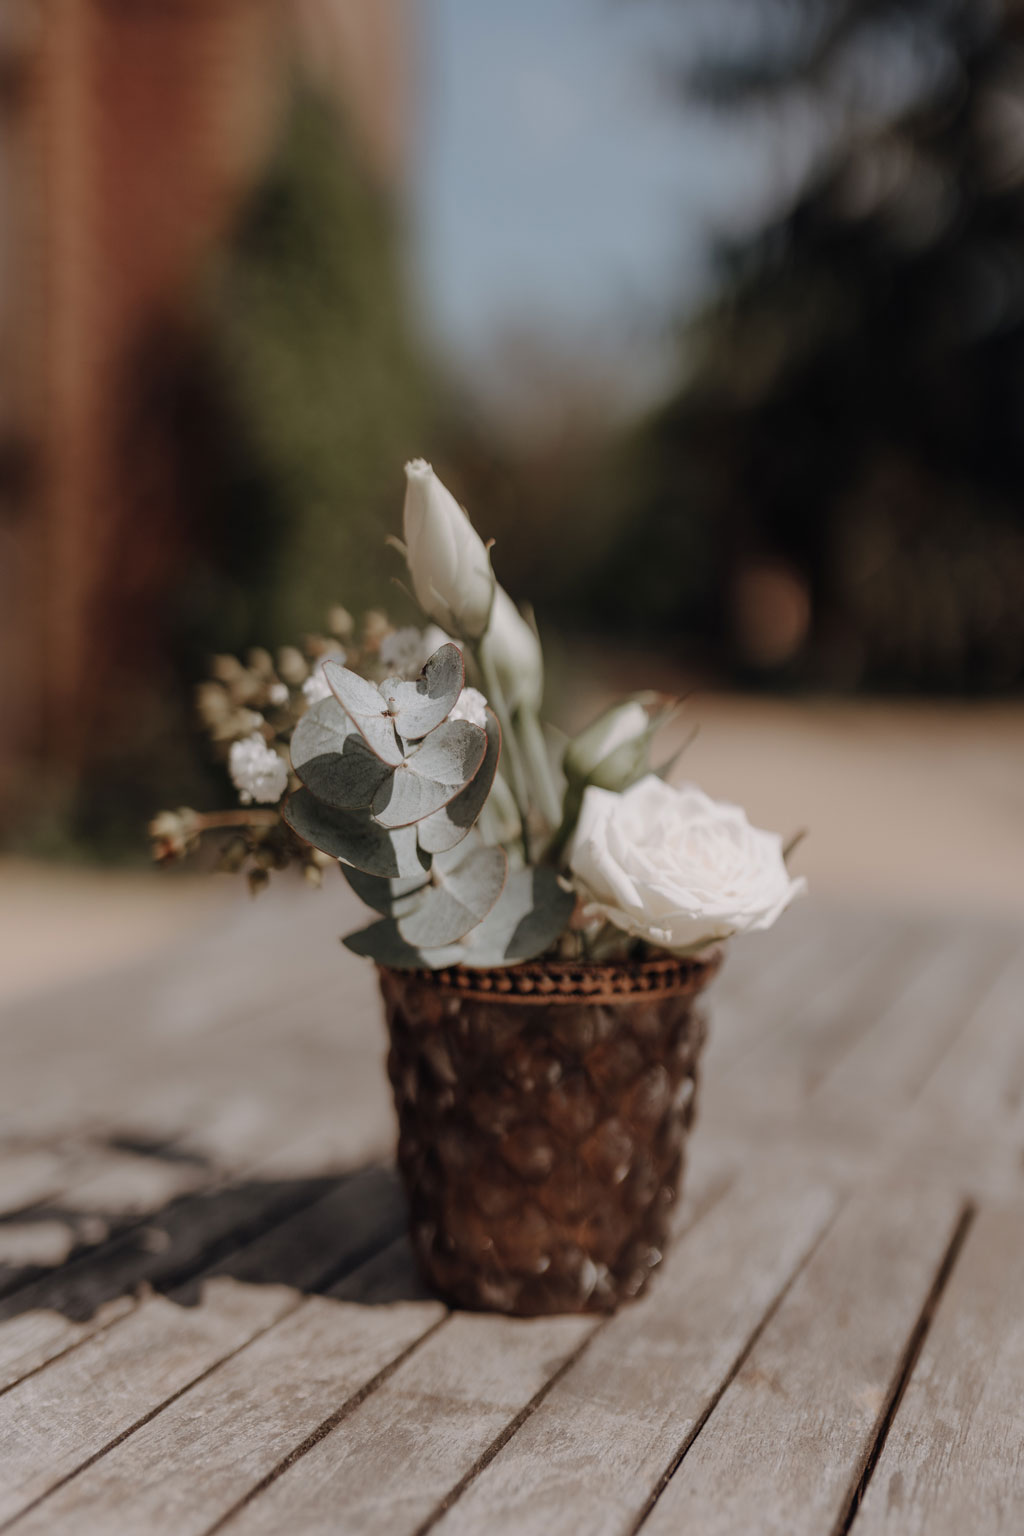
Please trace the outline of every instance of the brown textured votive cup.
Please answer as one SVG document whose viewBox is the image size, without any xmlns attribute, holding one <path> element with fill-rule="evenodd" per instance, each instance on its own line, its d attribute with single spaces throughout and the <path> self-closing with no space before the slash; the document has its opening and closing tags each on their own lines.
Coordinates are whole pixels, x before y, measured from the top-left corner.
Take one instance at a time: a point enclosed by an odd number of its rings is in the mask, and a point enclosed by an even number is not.
<svg viewBox="0 0 1024 1536">
<path fill-rule="evenodd" d="M 454 1305 L 521 1315 L 609 1311 L 642 1291 L 663 1253 L 683 1171 L 685 1140 L 695 1113 L 699 1055 L 706 1031 L 695 1001 L 718 969 L 720 954 L 697 960 L 660 959 L 619 967 L 547 962 L 487 971 L 379 972 L 391 1042 L 388 1064 L 399 1120 L 398 1159 L 409 1197 L 411 1239 L 429 1284 Z"/>
</svg>

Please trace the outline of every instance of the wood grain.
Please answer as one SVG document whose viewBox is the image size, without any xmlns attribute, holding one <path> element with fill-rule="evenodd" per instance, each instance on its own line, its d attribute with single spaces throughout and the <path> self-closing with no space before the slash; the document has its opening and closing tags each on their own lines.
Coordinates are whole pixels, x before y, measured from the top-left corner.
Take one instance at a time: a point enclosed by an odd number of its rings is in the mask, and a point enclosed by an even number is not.
<svg viewBox="0 0 1024 1536">
<path fill-rule="evenodd" d="M 337 1176 L 380 1156 L 394 1135 L 374 974 L 340 953 L 333 939 L 351 918 L 340 890 L 322 900 L 281 890 L 140 965 L 0 1014 L 0 1119 L 10 1157 L 0 1160 L 0 1258 L 70 1238 L 80 1249 L 0 1301 L 0 1522 L 33 1536 L 205 1536 L 214 1531 L 546 1533 L 776 1532 L 833 1536 L 859 1492 L 853 1534 L 994 1536 L 1024 1528 L 1020 1514 L 1024 1148 L 1024 950 L 1020 934 L 972 922 L 842 913 L 812 904 L 732 955 L 711 998 L 712 1036 L 679 1240 L 646 1298 L 608 1321 L 447 1316 L 412 1274 L 395 1176 L 376 1167 L 347 1182 Z M 981 1206 L 931 1318 L 929 1299 L 967 1190 Z"/>
<path fill-rule="evenodd" d="M 983 1210 L 976 1219 L 943 1297 L 853 1527 L 857 1536 L 992 1536 L 1024 1529 L 1024 1204 Z"/>
<path fill-rule="evenodd" d="M 466 1536 L 476 1532 L 604 1535 L 631 1530 L 655 1487 L 710 1407 L 765 1315 L 835 1213 L 834 1191 L 808 1177 L 779 1180 L 775 1171 L 761 1166 L 733 1189 L 694 1226 L 672 1254 L 647 1301 L 617 1314 L 506 1446 L 439 1523 L 438 1536 Z"/>
<path fill-rule="evenodd" d="M 308 1536 L 335 1535 L 342 1510 L 346 1536 L 394 1536 L 415 1531 L 595 1329 L 592 1317 L 566 1317 L 527 1320 L 461 1313 L 441 1329 L 330 1435 L 321 1440 L 225 1528 L 238 1536 L 295 1528 Z"/>
<path fill-rule="evenodd" d="M 149 1296 L 129 1315 L 22 1381 L 0 1399 L 0 1520 L 9 1519 L 155 1413 L 176 1394 L 303 1303 L 303 1289 L 315 1287 L 394 1235 L 401 1214 L 394 1188 L 370 1179 L 354 1180 L 226 1258 L 169 1299 Z M 102 1394 L 93 1392 L 96 1381 L 103 1382 Z M 39 1457 L 42 1444 L 48 1446 L 45 1461 Z"/>
<path fill-rule="evenodd" d="M 30 1513 L 16 1528 L 23 1533 L 110 1536 L 189 1536 L 205 1532 L 392 1362 L 424 1336 L 445 1316 L 442 1304 L 432 1300 L 394 1301 L 371 1304 L 346 1300 L 344 1284 L 326 1295 L 307 1298 L 284 1320 L 204 1378 Z M 404 1276 L 409 1260 L 404 1246 L 399 1258 Z"/>
<path fill-rule="evenodd" d="M 959 1201 L 947 1191 L 881 1191 L 870 1188 L 848 1206 L 783 1301 L 662 1494 L 644 1528 L 645 1536 L 662 1536 L 682 1530 L 700 1531 L 703 1536 L 743 1536 L 754 1529 L 762 1536 L 816 1536 L 836 1529 L 866 1464 L 918 1324 L 953 1241 L 962 1212 Z"/>
</svg>

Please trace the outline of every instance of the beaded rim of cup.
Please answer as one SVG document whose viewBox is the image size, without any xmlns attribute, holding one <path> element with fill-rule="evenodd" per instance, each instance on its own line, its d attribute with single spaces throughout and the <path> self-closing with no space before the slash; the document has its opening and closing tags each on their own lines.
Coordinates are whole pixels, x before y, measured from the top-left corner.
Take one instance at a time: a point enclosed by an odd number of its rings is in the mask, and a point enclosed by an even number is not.
<svg viewBox="0 0 1024 1536">
<path fill-rule="evenodd" d="M 720 946 L 700 956 L 688 957 L 662 956 L 640 961 L 611 964 L 552 960 L 481 969 L 459 966 L 436 970 L 391 971 L 398 978 L 415 981 L 473 1001 L 513 1000 L 522 1004 L 641 1002 L 702 991 L 721 966 L 723 952 Z"/>
</svg>

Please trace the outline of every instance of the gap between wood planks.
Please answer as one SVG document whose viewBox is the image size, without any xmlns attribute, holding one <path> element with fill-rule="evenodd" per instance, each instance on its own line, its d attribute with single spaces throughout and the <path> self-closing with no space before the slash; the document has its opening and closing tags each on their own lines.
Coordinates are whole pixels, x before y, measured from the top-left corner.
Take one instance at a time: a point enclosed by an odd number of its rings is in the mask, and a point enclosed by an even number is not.
<svg viewBox="0 0 1024 1536">
<path fill-rule="evenodd" d="M 848 1501 L 835 1526 L 833 1536 L 848 1536 L 883 1450 L 908 1384 L 919 1358 L 939 1304 L 948 1285 L 976 1214 L 976 1207 L 972 1201 L 965 1201 L 960 1217 L 909 1341 L 902 1363 L 863 1468 L 852 1489 Z"/>
<path fill-rule="evenodd" d="M 35 1268 L 9 1278 L 4 1290 L 8 1305 L 0 1305 L 0 1319 L 22 1309 L 30 1289 L 40 1305 L 44 1305 L 63 1288 L 121 1255 L 126 1268 L 133 1271 L 122 1282 L 123 1289 L 147 1279 L 157 1278 L 164 1289 L 199 1271 L 239 1242 L 246 1242 L 318 1197 L 319 1189 L 312 1180 L 302 1192 L 296 1179 L 289 1195 L 290 1204 L 284 1211 L 276 1201 L 257 1220 L 244 1223 L 236 1232 L 219 1235 L 215 1243 L 201 1246 L 184 1267 L 169 1266 L 167 1261 L 141 1252 L 133 1266 L 126 1258 L 135 1235 L 153 1223 L 155 1215 L 165 1218 L 187 1211 L 212 1192 L 230 1189 L 238 1180 L 282 1156 L 281 1146 L 269 1157 L 198 1169 L 194 1186 L 181 1192 L 157 1212 L 147 1211 L 120 1222 L 101 1244 L 76 1246 L 59 1267 L 41 1272 Z M 769 973 L 774 974 L 782 964 L 788 970 L 789 951 L 804 946 L 793 944 L 776 947 L 770 958 Z M 54 1359 L 117 1320 L 116 1316 L 82 1333 L 47 1358 Z M 238 1023 L 237 1017 L 230 1016 L 205 1036 L 220 1035 Z M 48 1363 L 43 1359 L 28 1371 L 20 1373 L 16 1380 Z M 290 1144 L 291 1151 L 308 1138 L 300 1138 Z M 0 1385 L 0 1392 L 8 1390 L 14 1381 Z M 102 989 L 105 997 L 109 997 L 109 983 Z M 265 1017 L 271 1016 L 271 1009 L 264 1009 Z M 137 986 L 139 977 L 130 978 Z"/>
<path fill-rule="evenodd" d="M 722 1398 L 741 1370 L 793 1286 L 832 1230 L 850 1199 L 848 1195 L 839 1201 L 834 1212 L 769 1305 L 704 1410 L 682 1443 L 672 1461 L 660 1477 L 639 1516 L 630 1529 L 629 1536 L 636 1536 L 651 1515 L 659 1499 L 711 1417 Z"/>
<path fill-rule="evenodd" d="M 557 1373 L 546 1383 L 544 1387 L 516 1416 L 495 1440 L 485 1453 L 479 1458 L 475 1464 L 449 1495 L 420 1528 L 420 1530 L 426 1530 L 440 1518 L 446 1508 L 450 1506 L 461 1493 L 498 1452 L 501 1448 L 521 1426 L 535 1409 L 559 1379 L 589 1344 L 594 1335 L 590 1335 L 570 1359 L 564 1361 Z M 810 1252 L 793 1273 L 786 1285 L 779 1294 L 772 1306 L 765 1314 L 746 1346 L 741 1357 L 736 1363 L 728 1378 L 722 1385 L 714 1401 L 702 1419 L 700 1424 L 688 1438 L 687 1442 L 663 1483 L 661 1487 L 666 1485 L 668 1478 L 675 1469 L 679 1465 L 690 1446 L 699 1434 L 722 1394 L 726 1389 L 752 1348 L 786 1293 L 810 1257 Z M 359 1393 L 334 1416 L 334 1422 L 325 1421 L 327 1427 L 323 1427 L 312 1436 L 286 1458 L 260 1486 L 261 1488 L 267 1486 L 284 1470 L 321 1439 L 333 1428 L 335 1423 L 340 1423 L 364 1397 L 368 1395 L 373 1386 L 378 1384 L 400 1366 L 401 1360 L 397 1360 L 390 1365 Z M 888 1416 L 879 1433 L 876 1443 L 877 1449 L 880 1450 L 898 1404 L 898 1395 L 891 1406 L 892 1411 Z M 912 1371 L 916 1353 L 909 1351 L 906 1365 L 897 1384 L 898 1391 L 902 1392 L 902 1387 Z M 921 1336 L 917 1339 L 916 1350 L 920 1349 L 930 1321 L 930 1313 L 926 1317 L 927 1307 L 918 1324 L 918 1330 Z M 854 1500 L 859 1497 L 867 1483 L 870 1471 L 866 1470 L 859 1480 L 853 1496 Z M 933 1289 L 936 1301 L 945 1283 L 944 1278 L 940 1284 L 938 1279 Z M 139 1421 L 139 1425 L 148 1422 L 160 1411 L 160 1407 Z M 955 1262 L 956 1256 L 951 1247 L 950 1254 L 947 1254 L 950 1270 Z M 110 1444 L 117 1444 L 133 1431 L 129 1430 Z M 211 1529 L 218 1530 L 228 1517 L 226 1516 Z M 160 1405 L 161 1409 L 171 1401 L 175 1400 L 181 1393 L 176 1393 L 173 1398 L 169 1398 L 166 1403 Z M 870 1464 L 872 1468 L 878 1451 L 873 1451 L 872 1458 Z M 195 1380 L 202 1380 L 210 1371 L 201 1373 Z M 88 1464 L 97 1459 L 105 1452 L 99 1452 L 96 1457 L 91 1458 Z M 270 1227 L 280 1224 L 280 1219 L 270 1223 Z M 595 1332 L 602 1324 L 595 1324 Z M 420 1340 L 411 1347 L 416 1349 Z M 255 1489 L 249 1497 L 255 1497 Z M 853 1514 L 857 1510 L 854 1503 Z M 230 1247 L 237 1246 L 233 1242 Z M 210 1370 L 217 1369 L 214 1365 Z M 247 1347 L 243 1344 L 240 1349 Z M 852 1513 L 849 1518 L 854 1518 Z M 411 1349 L 405 1353 L 411 1353 Z"/>
<path fill-rule="evenodd" d="M 880 1411 L 877 1426 L 863 1462 L 831 1532 L 831 1536 L 849 1536 L 858 1509 L 880 1457 L 906 1388 L 918 1360 L 936 1312 L 964 1246 L 975 1212 L 973 1203 L 965 1201 L 892 1379 L 891 1389 Z M 851 1201 L 847 1199 L 843 1203 L 766 1314 L 707 1409 L 686 1439 L 671 1466 L 659 1481 L 640 1517 L 631 1528 L 628 1536 L 637 1536 L 652 1515 L 661 1497 L 683 1465 L 731 1384 L 735 1380 L 792 1288 L 811 1262 Z"/>
<path fill-rule="evenodd" d="M 189 1258 L 176 1264 L 167 1256 L 130 1248 L 130 1233 L 110 1242 L 100 1254 L 93 1253 L 23 1289 L 27 1292 L 40 1291 L 36 1307 L 26 1308 L 23 1291 L 0 1302 L 0 1325 L 36 1309 L 59 1310 L 58 1297 L 63 1290 L 65 1306 L 71 1298 L 66 1295 L 69 1273 L 89 1290 L 89 1281 L 103 1259 L 115 1267 L 111 1295 L 99 1292 L 87 1298 L 91 1316 L 81 1324 L 83 1330 L 0 1386 L 0 1397 L 134 1314 L 145 1295 L 157 1282 L 162 1292 L 182 1292 L 192 1281 L 226 1264 L 233 1254 L 241 1256 L 274 1233 L 315 1210 L 322 1203 L 337 1197 L 352 1181 L 384 1174 L 379 1164 L 325 1182 L 334 1186 L 324 1189 L 325 1179 L 285 1181 L 277 1197 L 269 1197 L 252 1220 L 214 1231 L 209 1241 L 200 1240 Z M 185 1197 L 171 1208 L 179 1214 L 210 1197 L 211 1190 Z M 347 1256 L 336 1273 L 343 1274 L 369 1257 L 371 1252 L 358 1251 Z M 120 1301 L 125 1305 L 111 1317 L 86 1326 L 105 1306 Z M 126 1271 L 118 1277 L 116 1266 L 120 1256 Z M 393 1232 L 381 1240 L 392 1241 Z"/>
<path fill-rule="evenodd" d="M 150 1407 L 82 1457 L 77 1463 L 0 1523 L 0 1530 L 6 1530 L 109 1454 L 222 1367 L 301 1310 L 313 1290 L 327 1294 L 369 1266 L 396 1244 L 395 1231 L 401 1221 L 397 1211 L 382 1219 L 371 1219 L 365 1231 L 356 1230 L 336 1262 L 309 1266 L 291 1293 L 263 1323 L 257 1323 L 232 1347 L 228 1347 Z M 320 1206 L 330 1209 L 341 1205 L 342 1211 L 353 1193 L 343 1187 L 323 1196 L 309 1208 L 292 1214 L 243 1247 L 234 1250 L 242 1260 L 241 1279 L 246 1280 L 246 1268 L 258 1270 L 268 1257 L 265 1250 L 287 1238 L 291 1227 L 291 1243 L 297 1243 L 300 1253 L 309 1246 L 308 1235 L 302 1229 Z M 202 1279 L 215 1279 L 224 1272 L 223 1263 L 204 1269 Z M 60 1372 L 60 1361 L 73 1352 L 67 1349 L 61 1357 L 46 1362 L 46 1367 Z M 108 1329 L 100 1329 L 81 1342 L 83 1347 L 96 1342 Z M 15 1386 L 19 1387 L 39 1372 L 27 1372 Z M 169 1295 L 170 1301 L 181 1307 L 180 1291 Z M 133 1316 L 142 1316 L 138 1307 Z"/>
<path fill-rule="evenodd" d="M 215 1536 L 350 1417 L 374 1391 L 382 1386 L 439 1331 L 452 1323 L 452 1314 L 448 1313 L 324 1420 L 319 1426 L 228 1509 L 214 1524 L 204 1530 L 203 1536 Z M 608 1316 L 593 1318 L 590 1330 L 580 1344 L 569 1352 L 540 1388 L 509 1420 L 426 1518 L 415 1528 L 417 1536 L 435 1524 L 532 1415 L 565 1374 L 579 1359 L 595 1338 L 613 1319 Z M 713 1173 L 706 1178 L 706 1186 L 681 1219 L 674 1234 L 674 1243 L 690 1234 L 727 1193 L 734 1183 L 733 1171 Z"/>
</svg>

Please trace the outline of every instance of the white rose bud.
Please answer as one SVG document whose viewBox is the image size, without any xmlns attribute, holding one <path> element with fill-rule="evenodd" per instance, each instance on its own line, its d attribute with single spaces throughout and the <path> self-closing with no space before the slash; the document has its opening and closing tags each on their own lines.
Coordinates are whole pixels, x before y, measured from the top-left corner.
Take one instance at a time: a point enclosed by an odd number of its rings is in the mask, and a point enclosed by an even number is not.
<svg viewBox="0 0 1024 1536">
<path fill-rule="evenodd" d="M 592 786 L 587 788 L 569 862 L 585 900 L 584 917 L 601 918 L 657 947 L 676 952 L 694 951 L 736 933 L 769 928 L 794 898 L 806 890 L 806 881 L 789 877 L 779 835 L 752 827 L 740 807 L 711 799 L 693 784 L 674 789 L 650 774 L 620 795 Z"/>
<path fill-rule="evenodd" d="M 652 725 L 648 712 L 639 699 L 629 699 L 609 708 L 567 745 L 562 766 L 570 784 L 593 784 L 607 790 L 622 790 L 635 781 L 647 768 Z"/>
<path fill-rule="evenodd" d="M 537 714 L 541 704 L 544 684 L 542 647 L 536 633 L 501 586 L 496 584 L 489 625 L 483 643 L 497 675 L 508 707 L 513 712 L 521 706 Z"/>
<path fill-rule="evenodd" d="M 404 534 L 409 572 L 416 597 L 423 611 L 445 630 L 468 640 L 478 640 L 486 630 L 491 611 L 495 584 L 488 551 L 459 504 L 423 459 L 406 464 L 407 487 L 404 508 Z"/>
</svg>

